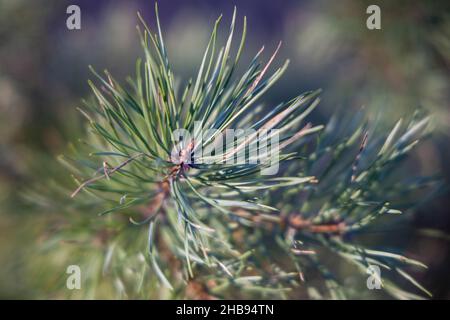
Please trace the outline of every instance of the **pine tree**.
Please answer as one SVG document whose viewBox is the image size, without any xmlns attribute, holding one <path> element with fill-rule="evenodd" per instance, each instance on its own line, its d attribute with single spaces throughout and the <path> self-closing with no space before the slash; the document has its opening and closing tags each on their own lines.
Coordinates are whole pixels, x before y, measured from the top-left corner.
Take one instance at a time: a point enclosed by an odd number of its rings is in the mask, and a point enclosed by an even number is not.
<svg viewBox="0 0 450 320">
<path fill-rule="evenodd" d="M 430 118 L 417 112 L 411 119 L 399 120 L 390 133 L 380 131 L 367 120 L 363 110 L 356 114 L 337 114 L 325 125 L 313 125 L 306 120 L 318 105 L 320 90 L 303 93 L 268 110 L 257 106 L 258 102 L 289 66 L 287 61 L 268 76 L 269 67 L 274 63 L 280 44 L 265 63 L 261 62 L 264 48 L 258 51 L 242 75 L 237 75 L 237 68 L 245 44 L 246 20 L 234 56 L 232 46 L 235 34 L 236 10 L 233 15 L 228 38 L 220 49 L 216 39 L 221 17 L 216 22 L 196 76 L 181 89 L 177 83 L 168 58 L 156 7 L 157 32 L 153 33 L 142 18 L 139 34 L 145 57 L 136 61 L 136 75 L 124 87 L 107 71 L 102 75 L 93 70 L 96 80 L 88 82 L 94 95 L 79 109 L 89 124 L 86 136 L 71 148 L 72 154 L 60 157 L 60 161 L 71 170 L 78 187 L 68 191 L 74 184 L 47 185 L 53 196 L 47 199 L 39 189 L 29 193 L 30 200 L 52 206 L 65 207 L 68 223 L 46 242 L 44 260 L 53 254 L 47 249 L 61 240 L 76 240 L 63 255 L 63 261 L 77 261 L 88 277 L 82 298 L 102 297 L 112 287 L 119 298 L 334 298 L 359 297 L 366 288 L 367 271 L 376 265 L 382 272 L 381 283 L 386 292 L 396 298 L 420 298 L 432 295 L 409 274 L 410 270 L 427 268 L 422 263 L 393 252 L 368 247 L 358 239 L 381 223 L 393 223 L 419 203 L 416 194 L 433 183 L 433 177 L 413 177 L 401 166 L 408 154 L 430 131 Z M 223 159 L 235 156 L 225 152 L 213 152 L 209 157 L 192 159 L 198 148 L 208 149 L 229 128 L 255 129 L 257 133 L 277 128 L 280 135 L 280 170 L 274 177 L 261 174 L 270 164 L 261 156 L 256 163 L 240 164 L 223 163 Z M 174 145 L 172 134 L 177 128 L 194 132 L 194 139 Z M 244 140 L 240 148 L 256 145 L 259 152 L 263 147 L 260 135 Z M 212 135 L 204 137 L 194 129 L 197 122 L 205 129 L 216 129 Z M 349 271 L 335 270 L 336 258 L 349 263 Z M 343 283 L 350 273 L 360 281 L 354 286 Z"/>
</svg>

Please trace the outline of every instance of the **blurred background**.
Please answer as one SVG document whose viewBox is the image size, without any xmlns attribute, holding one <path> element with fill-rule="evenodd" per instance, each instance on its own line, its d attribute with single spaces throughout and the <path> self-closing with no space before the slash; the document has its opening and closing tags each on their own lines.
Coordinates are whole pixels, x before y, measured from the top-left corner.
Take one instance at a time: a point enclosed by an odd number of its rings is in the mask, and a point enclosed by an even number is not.
<svg viewBox="0 0 450 320">
<path fill-rule="evenodd" d="M 400 117 L 408 117 L 418 108 L 433 115 L 435 134 L 418 148 L 408 163 L 410 172 L 416 174 L 442 174 L 446 182 L 450 176 L 449 128 L 450 124 L 450 1 L 317 1 L 295 0 L 276 1 L 176 0 L 159 1 L 161 23 L 170 59 L 178 81 L 184 83 L 198 68 L 215 19 L 223 13 L 222 33 L 226 34 L 235 3 L 238 10 L 238 27 L 242 26 L 243 15 L 248 19 L 247 43 L 242 60 L 244 65 L 264 44 L 269 56 L 281 39 L 283 43 L 275 65 L 288 58 L 292 61 L 287 72 L 264 99 L 267 105 L 292 97 L 306 90 L 323 88 L 323 101 L 312 117 L 314 123 L 325 122 L 334 112 L 354 112 L 364 107 L 377 124 L 390 129 Z M 24 191 L 30 184 L 45 189 L 49 177 L 69 175 L 54 160 L 57 155 L 65 152 L 70 141 L 77 140 L 82 134 L 84 120 L 76 110 L 81 98 L 90 96 L 87 78 L 92 78 L 87 65 L 100 70 L 107 69 L 119 80 L 133 74 L 135 61 L 141 54 L 136 27 L 138 23 L 136 12 L 140 11 L 150 26 L 155 24 L 153 1 L 55 1 L 0 0 L 0 298 L 36 298 L 59 297 L 51 291 L 51 282 L 40 270 L 63 276 L 65 272 L 34 259 L 34 245 L 43 239 L 50 223 L 49 217 L 64 213 L 64 208 L 40 210 L 23 200 Z M 429 270 L 416 276 L 437 298 L 450 299 L 450 260 L 449 240 L 450 220 L 448 191 L 444 188 L 438 197 L 423 205 L 404 228 L 390 236 L 391 244 L 403 248 L 404 253 L 429 265 Z M 367 30 L 366 25 L 366 9 L 372 3 L 381 7 L 381 30 Z M 68 30 L 66 26 L 66 9 L 71 3 L 81 7 L 81 30 Z"/>
</svg>

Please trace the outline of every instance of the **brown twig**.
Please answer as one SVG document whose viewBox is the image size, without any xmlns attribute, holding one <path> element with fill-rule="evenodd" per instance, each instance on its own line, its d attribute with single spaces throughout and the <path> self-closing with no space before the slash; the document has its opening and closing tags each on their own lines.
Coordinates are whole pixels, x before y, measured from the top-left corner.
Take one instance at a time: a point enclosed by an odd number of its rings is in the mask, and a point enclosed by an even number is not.
<svg viewBox="0 0 450 320">
<path fill-rule="evenodd" d="M 146 222 L 154 218 L 160 213 L 164 203 L 168 196 L 170 191 L 170 188 L 168 180 L 164 180 L 159 183 L 159 190 L 146 207 L 141 210 L 144 216 L 144 222 Z M 137 224 L 142 224 L 143 222 L 136 222 L 130 217 L 130 222 Z"/>
<path fill-rule="evenodd" d="M 288 225 L 293 228 L 297 230 L 305 230 L 314 233 L 323 233 L 340 234 L 345 231 L 345 223 L 343 222 L 323 224 L 315 224 L 311 222 L 311 220 L 304 219 L 298 214 L 296 215 L 291 215 L 287 220 Z"/>
<path fill-rule="evenodd" d="M 208 291 L 209 291 L 208 286 L 204 284 L 194 280 L 190 280 L 192 281 L 189 281 L 186 287 L 185 292 L 187 298 L 197 300 L 217 300 L 217 297 L 212 296 Z"/>
<path fill-rule="evenodd" d="M 108 167 L 105 161 L 103 164 L 103 174 L 99 176 L 89 179 L 85 181 L 81 184 L 79 186 L 71 195 L 72 198 L 76 196 L 83 188 L 90 184 L 94 182 L 102 179 L 106 177 L 109 179 L 109 176 L 115 172 L 119 170 L 125 166 L 129 163 L 134 160 L 140 156 L 145 155 L 145 153 L 140 153 L 128 158 L 128 159 L 117 166 L 110 169 Z"/>
<path fill-rule="evenodd" d="M 288 216 L 286 219 L 280 216 L 274 216 L 270 215 L 258 214 L 251 213 L 243 209 L 240 208 L 233 211 L 234 214 L 239 217 L 245 219 L 252 221 L 256 223 L 261 223 L 263 222 L 271 224 L 276 223 L 283 227 L 288 226 L 296 230 L 304 230 L 313 233 L 319 233 L 340 234 L 344 232 L 346 226 L 344 222 L 321 224 L 316 224 L 308 220 L 303 218 L 297 214 Z"/>
</svg>

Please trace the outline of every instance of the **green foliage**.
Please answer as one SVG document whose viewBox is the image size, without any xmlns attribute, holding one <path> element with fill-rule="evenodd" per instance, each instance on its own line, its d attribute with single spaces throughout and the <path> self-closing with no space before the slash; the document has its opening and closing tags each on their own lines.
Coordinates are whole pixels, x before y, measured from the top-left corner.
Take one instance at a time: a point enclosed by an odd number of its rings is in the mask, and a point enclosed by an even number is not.
<svg viewBox="0 0 450 320">
<path fill-rule="evenodd" d="M 180 89 L 171 70 L 158 17 L 157 32 L 153 33 L 141 18 L 143 29 L 139 31 L 145 56 L 136 62 L 136 76 L 123 88 L 106 70 L 104 77 L 93 71 L 98 81 L 89 83 L 94 95 L 80 110 L 90 123 L 87 137 L 72 150 L 72 155 L 59 158 L 73 173 L 78 186 L 69 202 L 70 224 L 52 238 L 55 246 L 59 239 L 78 239 L 67 254 L 74 260 L 80 259 L 91 276 L 84 297 L 94 298 L 103 278 L 116 289 L 117 297 L 138 298 L 223 298 L 256 297 L 335 298 L 354 297 L 357 289 L 344 284 L 330 265 L 330 259 L 342 259 L 354 266 L 354 274 L 359 275 L 360 288 L 365 289 L 367 266 L 377 264 L 383 271 L 383 287 L 395 298 L 418 298 L 422 296 L 399 288 L 395 283 L 398 278 L 405 279 L 422 294 L 430 294 L 406 272 L 405 268 L 426 268 L 422 263 L 395 253 L 368 248 L 353 239 L 381 221 L 389 221 L 415 206 L 414 192 L 432 183 L 432 178 L 412 178 L 399 170 L 405 157 L 428 132 L 428 119 L 417 114 L 407 124 L 401 119 L 389 134 L 381 132 L 360 113 L 355 115 L 335 115 L 326 126 L 313 126 L 304 120 L 318 104 L 320 91 L 307 92 L 280 104 L 268 111 L 257 105 L 258 100 L 281 76 L 288 65 L 288 61 L 267 77 L 267 72 L 280 46 L 265 64 L 260 61 L 263 49 L 258 52 L 241 76 L 235 74 L 245 42 L 246 19 L 236 54 L 231 55 L 236 19 L 235 10 L 226 43 L 219 50 L 216 38 L 220 17 L 216 22 L 196 77 Z M 279 129 L 281 134 L 280 172 L 274 177 L 259 174 L 269 164 L 262 159 L 256 164 L 223 164 L 221 160 L 230 154 L 216 152 L 209 163 L 185 163 L 198 147 L 207 149 L 228 128 Z M 218 130 L 211 136 L 200 138 L 196 131 L 193 141 L 184 141 L 178 148 L 179 159 L 174 159 L 172 133 L 176 129 L 195 130 L 195 121 L 205 128 Z M 51 207 L 52 202 L 36 192 L 29 198 Z M 67 189 L 55 186 L 55 194 L 64 194 Z M 259 142 L 253 137 L 243 145 Z M 309 276 L 323 280 L 309 283 Z M 88 213 L 98 213 L 104 217 L 98 218 Z"/>
</svg>

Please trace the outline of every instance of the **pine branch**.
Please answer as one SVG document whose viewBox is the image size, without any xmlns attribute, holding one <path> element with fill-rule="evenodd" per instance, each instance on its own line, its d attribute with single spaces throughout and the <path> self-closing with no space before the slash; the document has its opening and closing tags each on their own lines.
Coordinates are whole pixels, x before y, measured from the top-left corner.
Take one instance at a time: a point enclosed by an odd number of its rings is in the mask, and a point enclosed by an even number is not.
<svg viewBox="0 0 450 320">
<path fill-rule="evenodd" d="M 143 30 L 138 28 L 145 58 L 136 62 L 136 76 L 131 82 L 131 89 L 125 89 L 106 70 L 104 78 L 94 71 L 98 84 L 89 81 L 95 100 L 85 104 L 83 115 L 88 119 L 91 130 L 77 152 L 78 157 L 62 159 L 75 173 L 78 186 L 70 197 L 78 196 L 70 203 L 99 208 L 121 227 L 100 245 L 107 250 L 103 271 L 112 268 L 119 297 L 162 297 L 156 288 L 155 275 L 163 287 L 170 288 L 163 297 L 175 297 L 176 293 L 185 292 L 188 297 L 211 298 L 237 298 L 232 288 L 239 288 L 239 297 L 287 297 L 302 289 L 304 297 L 342 298 L 350 293 L 323 263 L 323 254 L 333 255 L 355 266 L 365 279 L 367 266 L 377 265 L 407 280 L 420 291 L 430 294 L 399 266 L 424 267 L 420 262 L 392 253 L 368 249 L 350 239 L 348 235 L 361 234 L 386 216 L 398 216 L 402 211 L 391 205 L 421 187 L 419 178 L 412 183 L 400 184 L 401 163 L 405 157 L 428 132 L 429 119 L 412 120 L 407 128 L 400 120 L 389 135 L 367 127 L 357 115 L 339 115 L 326 126 L 304 123 L 305 119 L 318 105 L 320 90 L 304 93 L 267 111 L 254 108 L 257 101 L 280 77 L 287 67 L 288 61 L 268 77 L 267 73 L 281 47 L 281 41 L 267 63 L 260 62 L 263 50 L 259 51 L 241 76 L 235 74 L 245 42 L 246 19 L 236 55 L 231 54 L 236 21 L 235 9 L 226 43 L 216 52 L 217 32 L 221 18 L 217 19 L 194 82 L 190 79 L 179 97 L 175 85 L 157 14 L 157 33 L 152 32 L 139 14 Z M 260 134 L 273 129 L 281 133 L 280 170 L 276 176 L 263 176 L 260 171 L 270 166 L 267 159 L 258 154 L 251 164 L 224 163 L 253 144 L 262 151 Z M 255 131 L 234 148 L 196 157 L 197 150 L 214 149 L 214 144 L 225 136 L 227 128 L 251 128 Z M 418 297 L 401 289 L 387 278 L 383 283 L 386 291 L 398 298 Z M 195 132 L 191 140 L 175 142 L 172 134 L 177 128 Z M 309 272 L 319 274 L 323 283 L 313 290 L 305 288 Z M 124 213 L 133 225 L 148 226 L 147 234 L 137 227 L 129 228 L 116 212 Z M 128 278 L 122 273 L 131 264 L 140 271 Z M 195 123 L 214 132 L 205 136 L 195 127 Z M 97 232 L 103 234 L 107 226 L 96 225 Z M 79 221 L 81 225 L 89 225 L 89 216 Z M 414 200 L 401 209 L 414 208 Z"/>
</svg>

